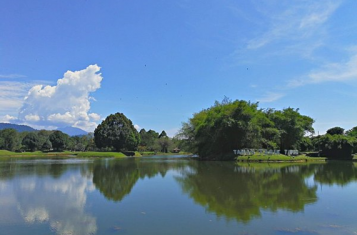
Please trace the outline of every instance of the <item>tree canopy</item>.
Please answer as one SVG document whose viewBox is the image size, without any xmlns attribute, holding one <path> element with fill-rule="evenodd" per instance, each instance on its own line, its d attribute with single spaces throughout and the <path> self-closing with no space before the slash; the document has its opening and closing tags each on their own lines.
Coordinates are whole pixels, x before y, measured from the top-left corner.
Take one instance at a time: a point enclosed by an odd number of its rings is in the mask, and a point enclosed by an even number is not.
<svg viewBox="0 0 357 235">
<path fill-rule="evenodd" d="M 102 148 L 112 148 L 117 151 L 126 150 L 136 150 L 138 145 L 140 142 L 140 135 L 134 127 L 130 119 L 129 119 L 122 113 L 115 113 L 117 114 L 112 114 L 107 117 L 102 123 L 98 125 L 94 132 L 94 140 L 97 147 Z"/>
<path fill-rule="evenodd" d="M 288 108 L 279 111 L 271 109 L 258 109 L 258 103 L 253 103 L 241 100 L 232 101 L 225 99 L 221 102 L 217 102 L 211 107 L 194 114 L 192 118 L 186 123 L 184 123 L 179 134 L 180 138 L 188 140 L 191 151 L 198 154 L 201 158 L 214 159 L 229 159 L 233 158 L 232 149 L 253 148 L 262 148 L 279 149 L 283 151 L 286 149 L 294 149 L 298 147 L 303 138 L 306 133 L 313 133 L 312 123 L 314 122 L 312 118 L 300 114 L 298 109 Z"/>
</svg>

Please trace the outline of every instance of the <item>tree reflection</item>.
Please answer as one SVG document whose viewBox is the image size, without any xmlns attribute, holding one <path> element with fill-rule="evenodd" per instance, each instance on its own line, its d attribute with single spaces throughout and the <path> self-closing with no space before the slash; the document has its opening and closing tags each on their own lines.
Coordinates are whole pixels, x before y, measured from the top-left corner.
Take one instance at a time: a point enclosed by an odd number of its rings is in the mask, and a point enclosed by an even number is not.
<svg viewBox="0 0 357 235">
<path fill-rule="evenodd" d="M 256 168 L 248 165 L 244 166 L 235 166 L 231 163 L 203 162 L 199 162 L 191 169 L 183 174 L 182 177 L 177 177 L 177 181 L 181 184 L 184 192 L 188 194 L 197 203 L 205 207 L 209 212 L 213 212 L 219 217 L 223 217 L 227 219 L 235 219 L 242 222 L 247 222 L 256 217 L 260 217 L 262 210 L 276 211 L 279 209 L 283 209 L 295 212 L 302 211 L 306 204 L 315 202 L 317 198 L 316 194 L 317 186 L 310 186 L 306 184 L 302 173 L 307 174 L 313 170 L 294 165 L 286 166 L 281 166 L 273 168 L 267 167 Z"/>
<path fill-rule="evenodd" d="M 346 162 L 342 161 L 332 161 L 334 162 L 329 162 L 326 164 L 319 166 L 319 167 L 314 176 L 314 180 L 322 184 L 332 185 L 336 184 L 342 186 L 346 185 L 351 182 L 357 180 L 357 169 L 354 163 L 347 161 Z"/>
<path fill-rule="evenodd" d="M 94 164 L 93 171 L 93 183 L 96 188 L 108 199 L 115 201 L 120 201 L 128 194 L 129 194 L 132 188 L 135 184 L 139 178 L 139 171 L 137 167 L 136 159 L 126 159 L 123 161 L 110 161 L 102 162 L 104 161 L 99 161 Z"/>
<path fill-rule="evenodd" d="M 115 201 L 121 201 L 125 196 L 129 194 L 138 180 L 146 177 L 151 178 L 157 176 L 158 174 L 164 177 L 168 170 L 182 168 L 188 163 L 184 161 L 162 161 L 148 160 L 136 159 L 131 159 L 114 160 L 104 161 L 96 161 L 93 168 L 93 182 L 95 186 L 107 199 Z"/>
</svg>

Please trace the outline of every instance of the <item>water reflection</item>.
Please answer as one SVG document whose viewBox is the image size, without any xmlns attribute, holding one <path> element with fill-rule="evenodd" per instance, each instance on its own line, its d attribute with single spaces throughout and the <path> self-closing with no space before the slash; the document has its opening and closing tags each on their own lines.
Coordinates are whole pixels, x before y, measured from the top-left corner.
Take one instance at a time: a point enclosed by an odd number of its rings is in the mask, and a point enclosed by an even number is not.
<svg viewBox="0 0 357 235">
<path fill-rule="evenodd" d="M 318 167 L 314 175 L 314 180 L 322 184 L 332 185 L 337 184 L 335 185 L 343 186 L 348 184 L 353 181 L 357 181 L 357 169 L 354 163 L 346 161 L 347 162 L 341 161 L 333 161 Z"/>
<path fill-rule="evenodd" d="M 47 223 L 52 231 L 58 234 L 94 234 L 97 230 L 96 218 L 85 211 L 85 207 L 87 198 L 87 192 L 93 190 L 91 178 L 85 177 L 81 174 L 81 170 L 86 171 L 86 164 L 75 165 L 52 162 L 41 161 L 36 163 L 29 161 L 20 161 L 16 163 L 10 162 L 0 164 L 0 182 L 6 183 L 6 188 L 12 190 L 6 194 L 13 198 L 12 205 L 7 205 L 7 210 L 13 210 L 16 208 L 25 223 L 32 225 Z M 8 185 L 3 179 L 12 179 Z M 64 174 L 69 171 L 71 174 Z M 8 211 L 2 211 L 3 214 Z"/>
<path fill-rule="evenodd" d="M 310 186 L 305 182 L 304 177 L 309 171 L 306 167 L 292 165 L 288 166 L 267 167 L 267 165 L 256 165 L 256 167 L 249 165 L 245 165 L 235 166 L 231 163 L 223 163 L 201 162 L 194 166 L 194 171 L 191 170 L 186 172 L 181 176 L 176 178 L 184 190 L 195 202 L 205 207 L 209 212 L 216 213 L 218 217 L 223 217 L 227 219 L 235 219 L 242 222 L 247 222 L 254 218 L 261 216 L 263 210 L 277 211 L 279 209 L 283 209 L 295 212 L 303 210 L 305 205 L 316 202 L 317 198 L 316 194 L 317 186 L 314 185 Z"/>
<path fill-rule="evenodd" d="M 28 160 L 6 161 L 0 162 L 0 206 L 2 212 L 0 216 L 0 225 L 11 220 L 16 221 L 20 220 L 29 225 L 44 225 L 52 231 L 58 234 L 91 234 L 100 233 L 95 210 L 88 212 L 88 193 L 97 191 L 112 203 L 119 202 L 129 196 L 138 181 L 155 177 L 168 178 L 174 177 L 175 181 L 162 181 L 173 183 L 177 182 L 185 195 L 189 197 L 190 202 L 194 201 L 198 205 L 220 218 L 246 223 L 256 218 L 262 217 L 265 211 L 276 212 L 280 210 L 294 212 L 303 212 L 307 205 L 316 203 L 318 199 L 317 193 L 318 185 L 339 185 L 343 186 L 357 180 L 357 171 L 356 164 L 349 162 L 332 162 L 324 164 L 242 164 L 236 165 L 231 162 L 203 162 L 178 159 L 174 160 L 150 159 L 132 159 L 117 160 L 98 160 L 94 161 L 82 160 Z M 167 205 L 160 205 L 159 199 L 154 206 L 159 210 L 168 210 Z M 18 217 L 13 214 L 15 210 Z"/>
<path fill-rule="evenodd" d="M 165 176 L 168 170 L 173 169 L 179 169 L 184 167 L 187 163 L 185 160 L 171 161 L 156 161 L 136 159 L 131 159 L 98 161 L 95 162 L 93 168 L 93 181 L 94 185 L 107 199 L 115 201 L 121 201 L 126 195 L 130 194 L 131 190 L 138 180 L 146 177 L 151 178 L 157 175 Z"/>
</svg>

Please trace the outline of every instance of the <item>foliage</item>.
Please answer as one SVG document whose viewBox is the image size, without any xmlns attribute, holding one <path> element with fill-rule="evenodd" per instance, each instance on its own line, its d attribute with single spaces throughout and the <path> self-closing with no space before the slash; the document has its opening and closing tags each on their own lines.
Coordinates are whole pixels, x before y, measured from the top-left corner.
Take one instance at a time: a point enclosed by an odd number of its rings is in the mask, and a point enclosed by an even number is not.
<svg viewBox="0 0 357 235">
<path fill-rule="evenodd" d="M 288 108 L 281 111 L 270 109 L 262 110 L 258 109 L 258 103 L 253 103 L 241 100 L 231 101 L 225 98 L 221 103 L 217 102 L 211 107 L 193 115 L 193 116 L 187 123 L 183 123 L 182 127 L 176 138 L 187 141 L 183 143 L 191 152 L 196 153 L 202 158 L 209 159 L 231 159 L 235 156 L 231 153 L 233 149 L 254 148 L 280 149 L 282 151 L 286 149 L 294 149 L 298 147 L 305 134 L 313 131 L 312 125 L 313 119 L 307 116 L 301 115 L 297 109 Z"/>
<path fill-rule="evenodd" d="M 140 135 L 141 140 L 140 145 L 140 150 L 143 151 L 154 151 L 155 149 L 156 140 L 159 138 L 159 133 L 156 132 L 152 130 L 150 130 L 146 132 L 145 129 L 141 129 L 139 133 Z"/>
<path fill-rule="evenodd" d="M 165 131 L 163 130 L 158 137 L 158 138 L 167 137 L 168 137 Z"/>
<path fill-rule="evenodd" d="M 321 151 L 321 155 L 329 158 L 336 159 L 351 159 L 353 158 L 352 153 L 353 148 L 356 143 L 356 139 L 352 137 L 341 135 L 333 135 L 327 134 L 319 137 L 314 140 L 316 146 L 320 146 L 319 147 Z"/>
<path fill-rule="evenodd" d="M 140 142 L 140 135 L 134 127 L 130 119 L 127 118 L 124 114 L 120 113 L 116 113 L 108 116 L 100 125 L 98 125 L 94 132 L 94 138 L 96 146 L 100 148 L 104 148 L 106 147 L 113 148 L 117 151 L 126 150 L 136 150 L 138 145 Z"/>
<path fill-rule="evenodd" d="M 170 138 L 166 136 L 167 137 L 162 137 L 157 139 L 156 141 L 159 148 L 158 150 L 163 153 L 168 153 L 170 148 L 171 148 L 173 144 Z"/>
<path fill-rule="evenodd" d="M 0 148 L 3 149 L 11 151 L 13 151 L 19 148 L 20 140 L 19 142 L 18 133 L 15 129 L 3 129 L 5 130 L 0 130 L 0 144 L 1 144 Z"/>
<path fill-rule="evenodd" d="M 355 127 L 354 127 L 351 129 L 347 131 L 346 132 L 347 137 L 348 136 L 357 138 L 357 126 Z"/>
<path fill-rule="evenodd" d="M 299 149 L 299 150 L 304 152 L 313 150 L 313 146 L 312 139 L 308 137 L 307 138 L 306 136 L 302 138 L 299 144 L 300 144 Z"/>
<path fill-rule="evenodd" d="M 52 146 L 55 150 L 60 151 L 64 150 L 66 146 L 68 143 L 69 136 L 60 131 L 57 130 L 50 134 L 49 138 L 50 142 L 51 140 Z"/>
<path fill-rule="evenodd" d="M 42 147 L 40 141 L 40 139 L 37 133 L 35 132 L 29 132 L 22 140 L 22 145 L 24 145 L 26 149 L 28 149 L 32 151 L 34 151 Z"/>
<path fill-rule="evenodd" d="M 334 127 L 332 128 L 331 128 L 327 130 L 327 134 L 332 135 L 343 135 L 344 133 L 344 129 L 340 127 Z"/>
<path fill-rule="evenodd" d="M 314 122 L 312 118 L 300 114 L 297 109 L 290 108 L 286 108 L 281 111 L 275 111 L 268 114 L 268 118 L 273 121 L 276 129 L 279 130 L 279 134 L 280 138 L 279 145 L 281 151 L 288 149 L 297 149 L 305 134 L 310 133 L 314 133 L 314 130 L 312 126 L 313 122 Z"/>
</svg>

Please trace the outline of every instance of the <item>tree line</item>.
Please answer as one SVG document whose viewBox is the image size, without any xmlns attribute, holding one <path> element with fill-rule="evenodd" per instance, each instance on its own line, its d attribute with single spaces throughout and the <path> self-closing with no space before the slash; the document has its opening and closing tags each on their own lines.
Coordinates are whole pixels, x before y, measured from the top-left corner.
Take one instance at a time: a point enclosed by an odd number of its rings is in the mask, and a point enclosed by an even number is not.
<svg viewBox="0 0 357 235">
<path fill-rule="evenodd" d="M 40 151 L 61 151 L 66 150 L 77 151 L 94 150 L 96 147 L 93 140 L 93 135 L 91 134 L 80 136 L 70 136 L 60 131 L 56 130 L 55 131 L 43 130 L 28 132 L 18 132 L 14 129 L 6 129 L 0 130 L 0 149 L 12 151 L 31 151 L 31 152 L 39 150 Z"/>
<path fill-rule="evenodd" d="M 311 117 L 300 114 L 299 110 L 290 107 L 282 110 L 276 110 L 272 108 L 260 109 L 257 103 L 241 100 L 231 100 L 226 98 L 221 102 L 216 101 L 214 105 L 195 114 L 186 122 L 182 123 L 182 127 L 177 135 L 172 138 L 168 137 L 165 131 L 159 133 L 153 130 L 142 129 L 138 132 L 134 127 L 133 122 L 122 113 L 111 114 L 97 126 L 92 135 L 70 137 L 60 131 L 49 131 L 43 130 L 35 132 L 27 132 L 19 133 L 12 129 L 5 129 L 0 132 L 0 149 L 33 151 L 38 150 L 46 151 L 50 150 L 99 151 L 118 151 L 161 152 L 165 153 L 179 151 L 179 150 L 196 154 L 202 159 L 215 160 L 229 160 L 234 158 L 233 149 L 257 149 L 280 150 L 280 154 L 287 150 L 295 149 L 300 151 L 311 152 L 310 156 L 317 155 L 331 158 L 352 159 L 352 153 L 357 153 L 357 126 L 345 132 L 343 128 L 337 127 L 329 129 L 325 135 L 313 136 L 314 130 L 312 126 L 314 121 Z"/>
<path fill-rule="evenodd" d="M 70 136 L 58 130 L 54 131 L 43 130 L 27 132 L 19 132 L 12 128 L 0 130 L 0 149 L 12 151 L 61 151 L 65 150 L 76 151 L 114 151 L 123 152 L 130 151 L 151 152 L 155 153 L 160 152 L 166 153 L 171 152 L 179 145 L 177 139 L 168 137 L 164 129 L 160 134 L 153 130 L 146 131 L 145 129 L 141 129 L 139 133 L 134 127 L 130 119 L 121 113 L 117 113 L 108 116 L 95 130 L 94 132 L 87 135 L 77 136 Z"/>
</svg>

